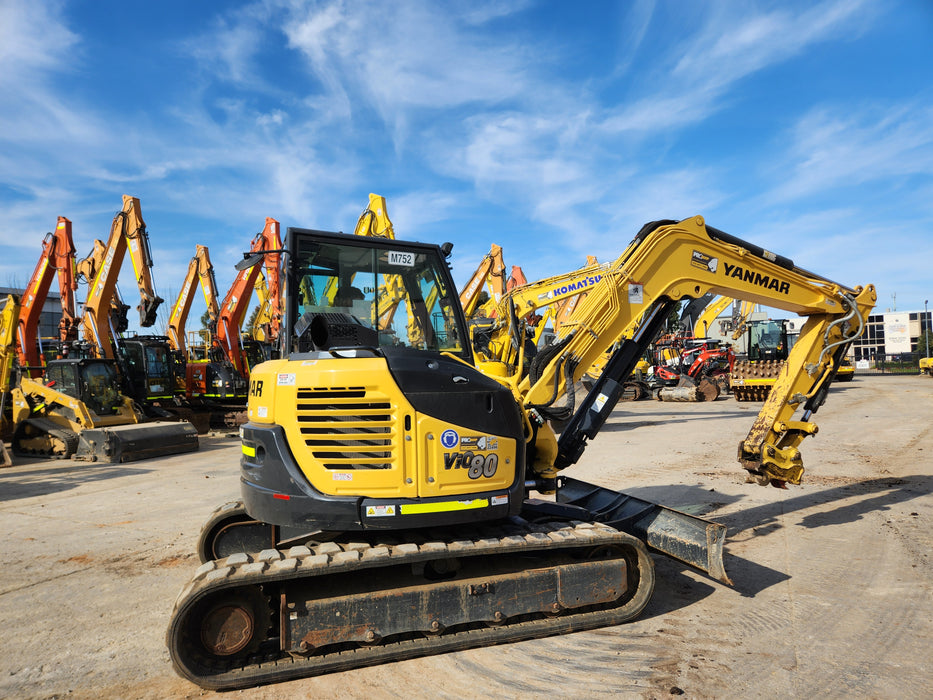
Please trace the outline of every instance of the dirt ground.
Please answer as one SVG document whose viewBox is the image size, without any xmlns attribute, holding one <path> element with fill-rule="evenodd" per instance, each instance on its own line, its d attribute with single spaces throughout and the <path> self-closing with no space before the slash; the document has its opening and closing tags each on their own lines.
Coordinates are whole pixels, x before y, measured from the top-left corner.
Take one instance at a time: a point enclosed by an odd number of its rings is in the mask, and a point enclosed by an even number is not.
<svg viewBox="0 0 933 700">
<path fill-rule="evenodd" d="M 567 474 L 715 519 L 728 527 L 725 563 L 735 585 L 725 586 L 662 556 L 655 557 L 658 581 L 652 600 L 639 620 L 617 627 L 419 659 L 223 694 L 204 691 L 174 675 L 163 640 L 174 600 L 198 565 L 193 546 L 201 524 L 216 505 L 238 497 L 238 441 L 231 437 L 206 438 L 198 453 L 123 465 L 97 465 L 49 461 L 24 462 L 0 472 L 0 526 L 4 535 L 0 594 L 0 698 L 186 698 L 208 696 L 255 699 L 308 697 L 399 698 L 689 697 L 882 698 L 929 697 L 933 682 L 933 444 L 933 380 L 925 376 L 858 375 L 852 383 L 837 383 L 816 418 L 820 433 L 804 442 L 805 484 L 785 491 L 748 484 L 735 459 L 737 444 L 750 428 L 757 406 L 722 397 L 713 403 L 623 402 L 578 465 Z"/>
</svg>

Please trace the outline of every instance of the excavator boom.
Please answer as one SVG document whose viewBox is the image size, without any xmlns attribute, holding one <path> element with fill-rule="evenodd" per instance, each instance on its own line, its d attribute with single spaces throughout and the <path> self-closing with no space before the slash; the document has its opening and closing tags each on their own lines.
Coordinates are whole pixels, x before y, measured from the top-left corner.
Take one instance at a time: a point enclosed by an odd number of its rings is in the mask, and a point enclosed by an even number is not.
<svg viewBox="0 0 933 700">
<path fill-rule="evenodd" d="M 151 274 L 152 261 L 147 230 L 141 214 L 139 199 L 128 195 L 123 195 L 123 209 L 114 217 L 107 243 L 97 247 L 103 249 L 103 258 L 96 265 L 89 262 L 98 258 L 94 253 L 86 259 L 87 265 L 89 288 L 82 321 L 84 338 L 96 348 L 98 356 L 113 359 L 115 355 L 110 319 L 112 304 L 116 296 L 116 282 L 127 251 L 129 250 L 140 295 L 140 303 L 137 308 L 140 314 L 140 326 L 146 328 L 155 324 L 159 305 L 164 301 L 156 295 Z"/>
<path fill-rule="evenodd" d="M 72 237 L 72 223 L 67 218 L 60 216 L 54 232 L 46 235 L 39 260 L 21 299 L 18 317 L 16 350 L 20 366 L 34 378 L 42 375 L 42 361 L 39 350 L 39 320 L 54 276 L 58 275 L 62 312 L 59 341 L 66 342 L 77 339 L 74 292 L 77 288 L 75 261 L 75 249 Z"/>
<path fill-rule="evenodd" d="M 171 312 L 168 325 L 168 337 L 173 350 L 186 354 L 186 342 L 185 327 L 193 300 L 194 283 L 199 282 L 204 295 L 209 316 L 212 321 L 216 321 L 218 316 L 217 289 L 213 265 L 210 260 L 208 247 L 196 244 L 196 253 L 189 263 L 188 270 L 180 291 L 179 295 Z"/>
<path fill-rule="evenodd" d="M 219 348 L 226 359 L 240 376 L 247 377 L 249 373 L 247 360 L 243 351 L 240 332 L 260 270 L 259 266 L 252 266 L 239 271 L 220 307 L 214 341 L 215 347 Z M 279 285 L 282 245 L 279 230 L 279 222 L 271 217 L 267 217 L 262 231 L 252 239 L 250 254 L 262 254 L 265 270 L 266 278 L 271 288 Z"/>
</svg>

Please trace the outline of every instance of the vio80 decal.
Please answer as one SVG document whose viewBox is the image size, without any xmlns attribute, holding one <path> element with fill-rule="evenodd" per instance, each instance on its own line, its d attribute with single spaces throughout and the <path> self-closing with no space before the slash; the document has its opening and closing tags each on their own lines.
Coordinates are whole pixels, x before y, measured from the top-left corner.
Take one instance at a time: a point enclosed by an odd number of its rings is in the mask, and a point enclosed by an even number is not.
<svg viewBox="0 0 933 700">
<path fill-rule="evenodd" d="M 499 456 L 497 452 L 498 442 L 496 438 L 488 436 L 459 436 L 453 430 L 448 430 L 442 435 L 441 442 L 444 447 L 450 449 L 458 447 L 463 451 L 444 452 L 444 470 L 466 469 L 469 479 L 491 478 L 495 475 L 498 467 Z"/>
</svg>

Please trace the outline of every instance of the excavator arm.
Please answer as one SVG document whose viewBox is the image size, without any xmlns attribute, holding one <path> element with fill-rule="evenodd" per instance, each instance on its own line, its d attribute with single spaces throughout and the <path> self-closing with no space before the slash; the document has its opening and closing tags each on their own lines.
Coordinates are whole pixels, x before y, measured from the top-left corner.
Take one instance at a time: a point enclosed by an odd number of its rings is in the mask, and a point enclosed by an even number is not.
<svg viewBox="0 0 933 700">
<path fill-rule="evenodd" d="M 168 337 L 172 350 L 178 351 L 184 354 L 186 350 L 185 324 L 193 301 L 194 283 L 199 282 L 207 304 L 207 309 L 212 323 L 218 318 L 217 288 L 213 265 L 210 260 L 208 247 L 196 244 L 196 252 L 194 257 L 190 260 L 187 272 L 178 297 L 171 311 L 168 326 Z"/>
<path fill-rule="evenodd" d="M 220 308 L 214 339 L 214 343 L 241 376 L 247 377 L 249 372 L 240 337 L 240 330 L 261 268 L 257 264 L 239 271 Z M 249 255 L 262 254 L 266 277 L 270 287 L 279 284 L 282 245 L 279 222 L 271 217 L 267 217 L 262 231 L 253 238 Z"/>
<path fill-rule="evenodd" d="M 115 355 L 111 327 L 111 314 L 112 304 L 116 298 L 116 282 L 126 254 L 129 250 L 140 295 L 140 303 L 137 307 L 140 314 L 140 327 L 150 327 L 155 323 L 158 309 L 163 300 L 156 295 L 151 274 L 152 261 L 148 235 L 141 213 L 139 199 L 128 195 L 123 195 L 123 209 L 114 217 L 107 243 L 99 245 L 95 242 L 95 251 L 79 266 L 79 272 L 84 270 L 89 286 L 82 322 L 84 338 L 93 344 L 100 356 L 113 359 Z M 102 260 L 100 254 L 103 249 Z"/>
<path fill-rule="evenodd" d="M 476 310 L 484 282 L 488 282 L 492 298 L 497 305 L 506 291 L 505 268 L 503 260 L 502 248 L 496 244 L 492 244 L 490 252 L 486 254 L 460 293 L 460 303 L 467 318 L 471 317 Z"/>
<path fill-rule="evenodd" d="M 491 326 L 484 328 L 474 327 L 474 337 L 478 342 L 474 343 L 478 362 L 488 371 L 518 380 L 524 357 L 524 320 L 538 314 L 539 310 L 574 298 L 598 284 L 608 266 L 596 263 L 567 273 L 546 278 L 534 283 L 514 286 L 504 294 L 492 314 L 495 319 Z"/>
<path fill-rule="evenodd" d="M 62 312 L 62 318 L 60 322 L 60 340 L 65 343 L 77 339 L 74 292 L 77 288 L 77 277 L 75 261 L 75 248 L 72 236 L 72 223 L 66 218 L 59 215 L 55 231 L 46 235 L 39 260 L 20 302 L 16 335 L 16 348 L 19 364 L 33 377 L 41 376 L 42 370 L 38 342 L 39 319 L 54 276 L 58 275 Z"/>
<path fill-rule="evenodd" d="M 647 224 L 581 303 L 572 332 L 548 352 L 541 354 L 515 390 L 530 414 L 546 419 L 558 411 L 554 402 L 618 339 L 623 339 L 589 394 L 574 411 L 558 442 L 547 424 L 537 427 L 535 471 L 547 480 L 579 459 L 587 440 L 595 436 L 618 400 L 622 382 L 632 371 L 638 359 L 663 326 L 666 316 L 685 297 L 696 298 L 710 292 L 795 313 L 808 319 L 782 373 L 747 437 L 739 445 L 739 462 L 762 484 L 800 483 L 803 470 L 798 444 L 818 430 L 811 417 L 822 404 L 847 346 L 860 335 L 877 296 L 873 286 L 848 288 L 799 268 L 792 261 L 706 225 L 702 217 L 697 216 L 678 222 L 666 221 Z M 801 420 L 792 419 L 797 410 L 802 410 Z"/>
</svg>

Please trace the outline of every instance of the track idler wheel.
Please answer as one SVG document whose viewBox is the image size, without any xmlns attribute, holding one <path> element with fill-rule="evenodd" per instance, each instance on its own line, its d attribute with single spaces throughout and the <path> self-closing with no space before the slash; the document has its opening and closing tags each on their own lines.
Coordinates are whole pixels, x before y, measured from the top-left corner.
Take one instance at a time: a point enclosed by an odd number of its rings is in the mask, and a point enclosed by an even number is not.
<svg viewBox="0 0 933 700">
<path fill-rule="evenodd" d="M 185 616 L 180 637 L 189 654 L 210 665 L 236 664 L 257 652 L 264 641 L 268 639 L 271 626 L 271 611 L 268 601 L 258 586 L 219 592 L 203 602 Z"/>
</svg>

